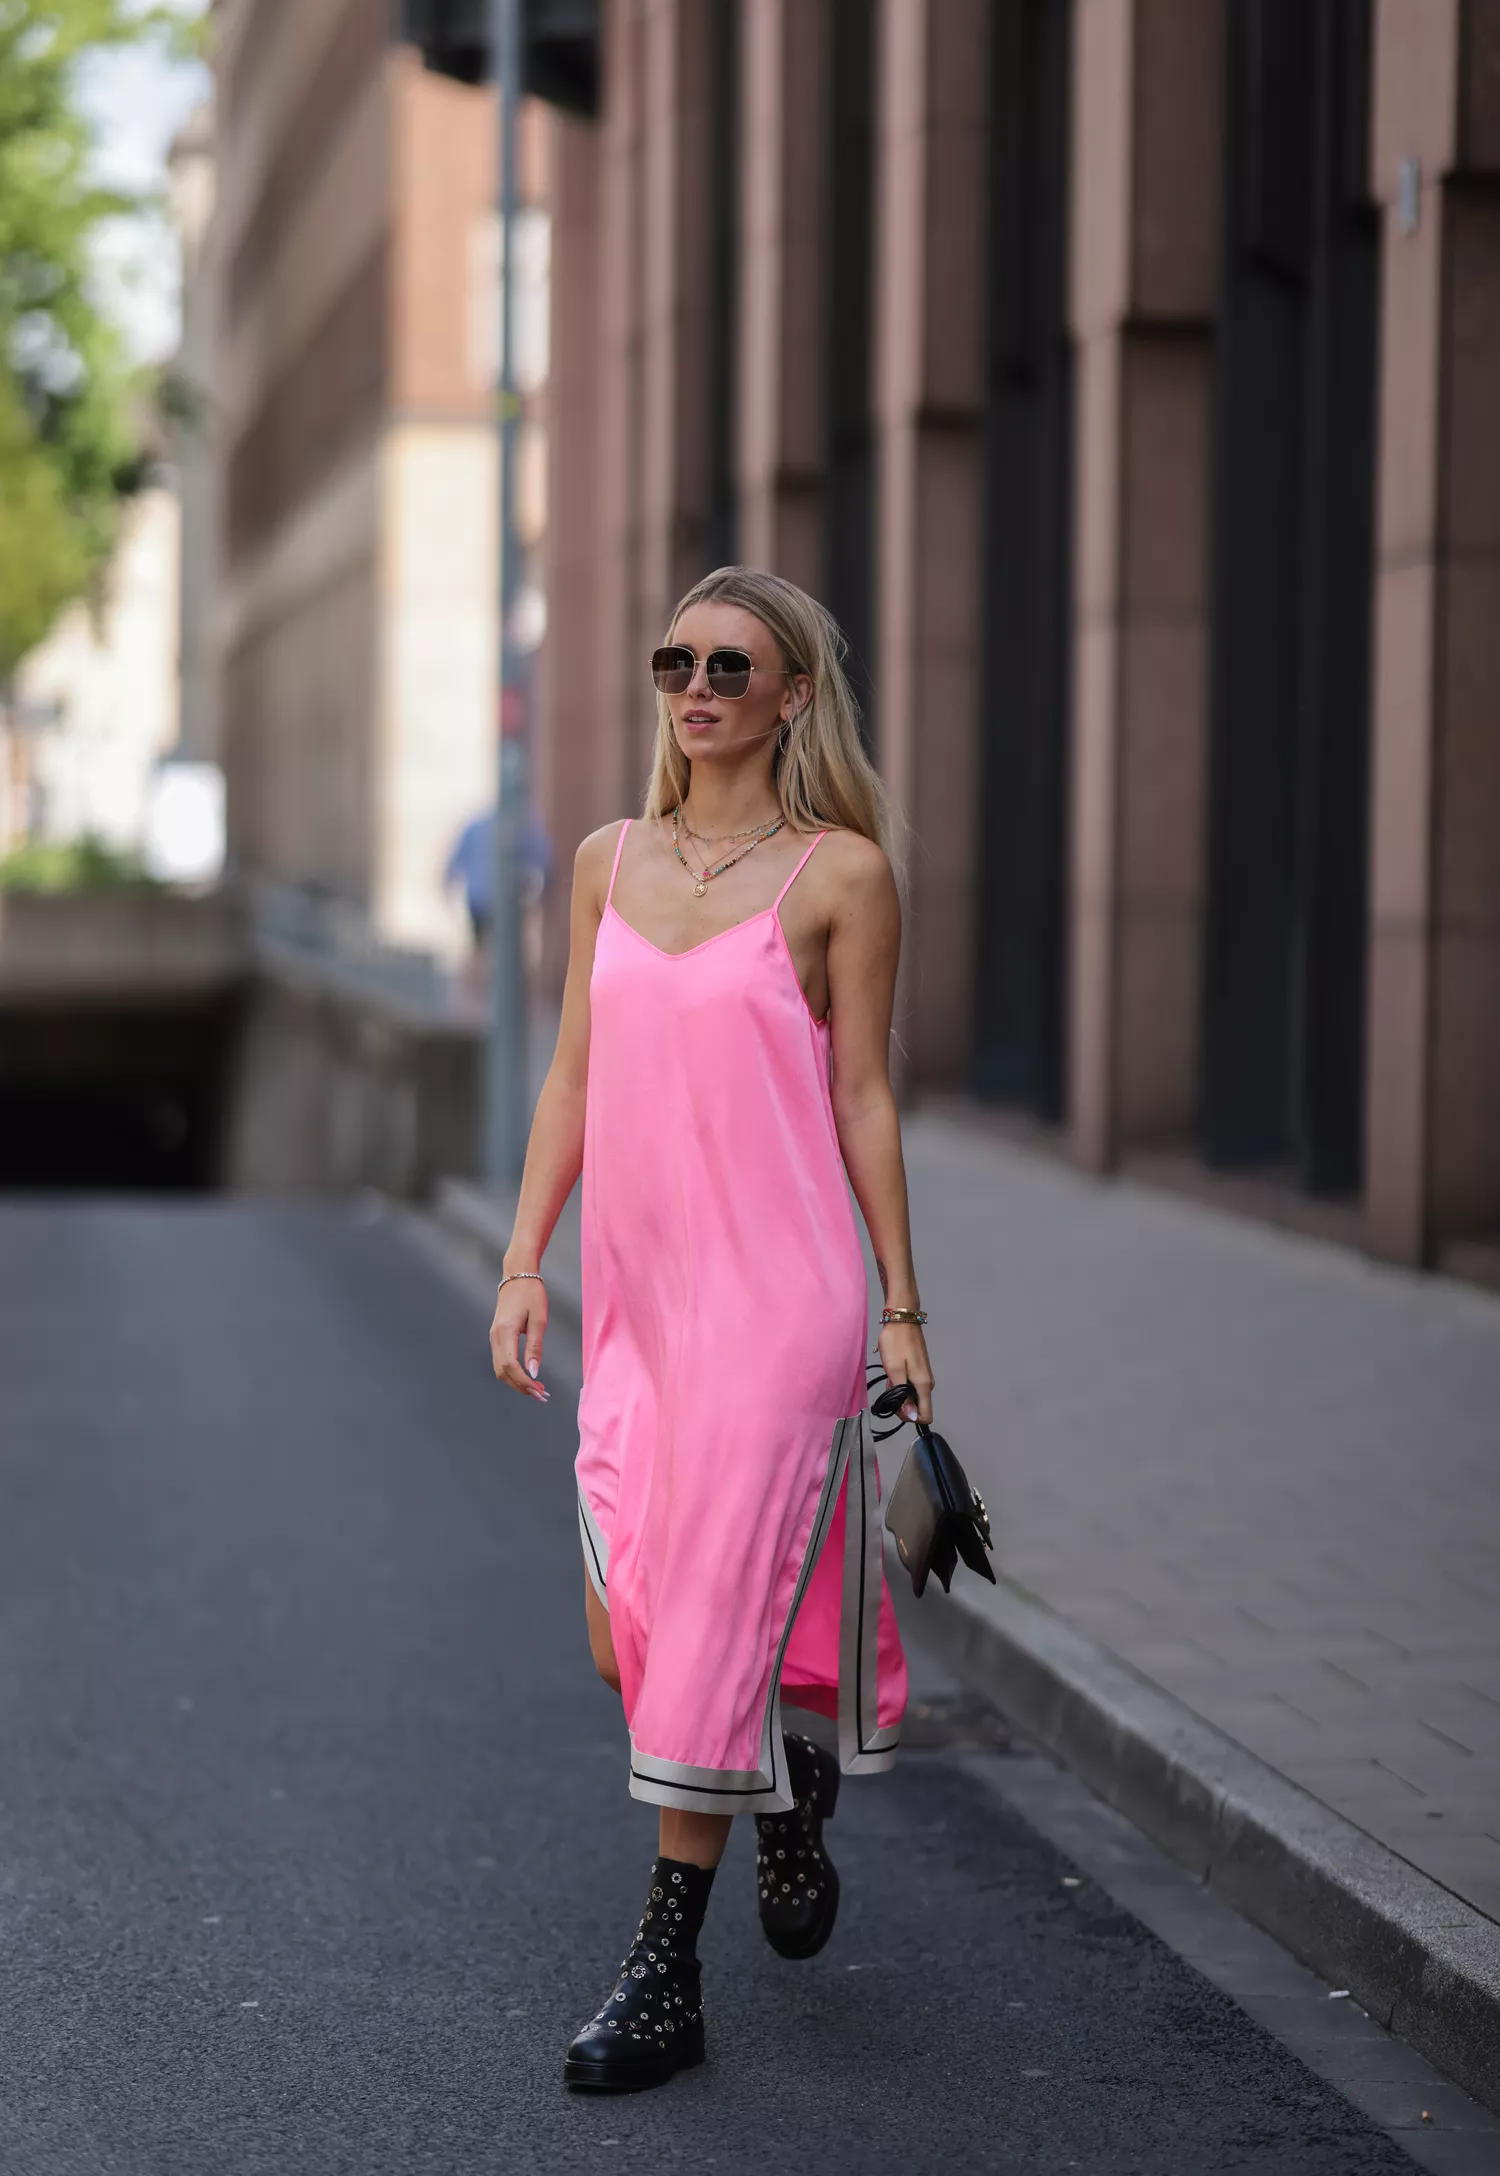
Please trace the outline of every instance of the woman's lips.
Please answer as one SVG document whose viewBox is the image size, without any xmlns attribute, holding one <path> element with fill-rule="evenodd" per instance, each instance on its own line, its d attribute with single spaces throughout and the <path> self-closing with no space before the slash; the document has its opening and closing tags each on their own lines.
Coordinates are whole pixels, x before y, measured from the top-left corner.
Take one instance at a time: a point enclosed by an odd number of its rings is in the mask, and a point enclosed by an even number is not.
<svg viewBox="0 0 1500 2176">
<path fill-rule="evenodd" d="M 716 715 L 694 711 L 690 711 L 683 714 L 683 722 L 685 726 L 703 729 L 719 721 Z"/>
</svg>

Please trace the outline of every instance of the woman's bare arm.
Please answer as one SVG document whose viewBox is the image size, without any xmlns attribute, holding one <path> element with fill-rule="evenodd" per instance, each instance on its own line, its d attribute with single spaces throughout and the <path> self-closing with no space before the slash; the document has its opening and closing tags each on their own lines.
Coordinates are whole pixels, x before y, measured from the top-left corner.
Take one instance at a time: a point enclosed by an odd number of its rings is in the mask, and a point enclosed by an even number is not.
<svg viewBox="0 0 1500 2176">
<path fill-rule="evenodd" d="M 831 916 L 827 958 L 833 1052 L 832 1095 L 834 1116 L 845 1167 L 869 1233 L 887 1306 L 916 1309 L 920 1303 L 911 1249 L 908 1200 L 897 1108 L 889 1074 L 889 1044 L 901 934 L 900 904 L 889 863 L 875 844 L 847 833 L 827 842 L 838 854 L 837 888 Z M 888 1325 L 878 1339 L 882 1363 L 893 1384 L 909 1379 L 918 1394 L 914 1417 L 930 1422 L 933 1375 L 922 1328 L 917 1325 Z"/>
<path fill-rule="evenodd" d="M 583 841 L 575 858 L 570 925 L 570 954 L 556 1049 L 533 1118 L 512 1234 L 502 1263 L 505 1272 L 538 1270 L 559 1216 L 582 1168 L 589 1046 L 589 988 L 594 952 L 618 830 L 613 823 Z M 527 1276 L 505 1285 L 498 1294 L 490 1341 L 495 1374 L 512 1388 L 543 1401 L 548 1394 L 538 1379 L 548 1314 L 545 1284 Z"/>
</svg>

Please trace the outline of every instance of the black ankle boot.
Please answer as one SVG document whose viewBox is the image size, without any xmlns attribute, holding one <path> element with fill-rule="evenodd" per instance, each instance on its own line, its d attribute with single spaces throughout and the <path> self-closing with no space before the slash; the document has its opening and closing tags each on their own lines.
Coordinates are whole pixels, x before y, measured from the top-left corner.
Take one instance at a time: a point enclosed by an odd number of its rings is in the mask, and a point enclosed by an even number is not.
<svg viewBox="0 0 1500 2176">
<path fill-rule="evenodd" d="M 705 2053 L 697 1944 L 715 1872 L 662 1857 L 653 1868 L 647 1907 L 610 1998 L 570 2045 L 563 2070 L 566 2084 L 599 2091 L 631 2091 L 663 2084 L 678 2070 L 702 2062 Z"/>
<path fill-rule="evenodd" d="M 805 1960 L 823 1948 L 833 1930 L 839 1902 L 839 1878 L 822 1845 L 822 1823 L 834 1815 L 841 1773 L 836 1758 L 801 1736 L 786 1736 L 785 1743 L 794 1804 L 792 1813 L 757 1815 L 757 1880 L 761 1923 L 769 1942 L 783 1957 Z"/>
</svg>

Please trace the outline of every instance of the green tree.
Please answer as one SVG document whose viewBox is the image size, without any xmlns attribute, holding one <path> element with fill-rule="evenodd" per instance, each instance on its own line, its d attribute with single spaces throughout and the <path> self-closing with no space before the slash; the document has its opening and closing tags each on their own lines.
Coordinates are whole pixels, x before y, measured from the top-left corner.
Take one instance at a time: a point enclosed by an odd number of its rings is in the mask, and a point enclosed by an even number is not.
<svg viewBox="0 0 1500 2176">
<path fill-rule="evenodd" d="M 76 65 L 85 53 L 153 38 L 182 51 L 196 34 L 174 10 L 122 0 L 0 0 L 0 682 L 47 631 L 60 608 L 86 591 L 113 546 L 120 498 L 141 480 L 141 451 L 133 411 L 138 390 L 117 332 L 101 315 L 89 294 L 90 242 L 101 220 L 142 209 L 145 200 L 96 186 L 89 178 L 90 134 L 73 94 Z"/>
<path fill-rule="evenodd" d="M 98 509 L 90 509 L 84 518 L 67 497 L 62 469 L 52 450 L 41 443 L 11 374 L 0 370 L 0 684 L 33 645 L 44 638 L 62 607 L 85 590 L 94 571 Z"/>
</svg>

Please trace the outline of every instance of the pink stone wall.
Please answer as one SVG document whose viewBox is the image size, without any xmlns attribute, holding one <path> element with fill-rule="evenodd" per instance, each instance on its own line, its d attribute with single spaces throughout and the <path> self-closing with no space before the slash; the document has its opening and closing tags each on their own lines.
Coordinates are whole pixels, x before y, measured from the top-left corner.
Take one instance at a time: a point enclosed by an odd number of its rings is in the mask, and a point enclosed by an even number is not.
<svg viewBox="0 0 1500 2176">
<path fill-rule="evenodd" d="M 1136 1146 L 1188 1141 L 1196 1120 L 1205 881 L 1212 430 L 1222 182 L 1222 11 L 1195 0 L 1074 0 L 1070 303 L 1075 372 L 1067 1143 L 1082 1164 L 1104 1170 Z M 1384 220 L 1375 618 L 1366 1215 L 1371 1246 L 1413 1260 L 1439 1259 L 1448 1241 L 1500 1230 L 1500 814 L 1500 434 L 1493 425 L 1500 319 L 1500 11 L 1480 0 L 1377 0 L 1372 173 Z M 597 129 L 563 121 L 553 133 L 552 641 L 546 665 L 544 793 L 558 847 L 638 802 L 654 723 L 643 663 L 673 599 L 696 572 L 710 511 L 705 165 L 712 149 L 705 11 L 692 0 L 605 0 L 605 108 Z M 983 716 L 980 542 L 989 112 L 987 0 L 870 0 L 878 9 L 874 376 L 878 469 L 876 556 L 880 759 L 908 833 L 901 1025 L 909 1087 L 963 1084 L 971 1053 L 978 833 L 974 817 Z M 829 0 L 743 0 L 736 474 L 742 555 L 818 587 L 823 511 L 824 112 Z M 1401 232 L 1396 181 L 1403 158 L 1421 161 L 1421 218 Z M 548 937 L 548 976 L 559 978 L 567 944 L 560 899 Z"/>
</svg>

